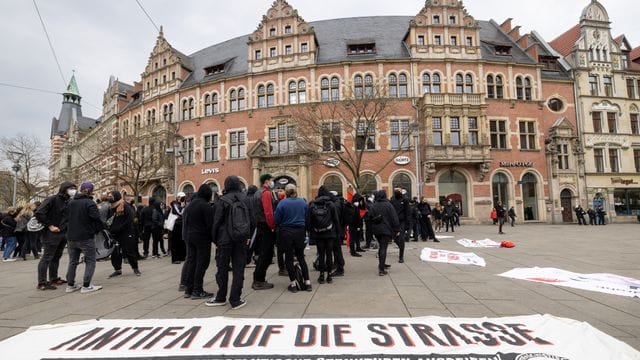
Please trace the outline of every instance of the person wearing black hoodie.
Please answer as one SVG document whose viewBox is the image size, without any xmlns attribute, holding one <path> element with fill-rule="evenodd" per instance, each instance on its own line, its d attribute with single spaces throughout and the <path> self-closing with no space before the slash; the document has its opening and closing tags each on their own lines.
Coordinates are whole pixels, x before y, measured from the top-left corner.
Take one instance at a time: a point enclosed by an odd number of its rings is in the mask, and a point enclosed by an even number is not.
<svg viewBox="0 0 640 360">
<path fill-rule="evenodd" d="M 162 207 L 160 202 L 153 198 L 149 199 L 149 206 L 151 209 L 151 235 L 153 240 L 152 253 L 152 257 L 156 258 L 160 258 L 158 244 L 164 256 L 168 255 L 165 249 L 163 234 L 164 218 Z"/>
<path fill-rule="evenodd" d="M 125 255 L 135 275 L 140 276 L 141 274 L 138 267 L 137 254 L 137 241 L 134 237 L 134 217 L 135 211 L 131 205 L 123 200 L 120 191 L 112 191 L 107 198 L 110 207 L 108 216 L 113 218 L 109 231 L 114 238 L 116 245 L 111 255 L 111 261 L 114 271 L 109 277 L 110 278 L 122 275 L 122 261 L 123 255 Z"/>
<path fill-rule="evenodd" d="M 404 255 L 405 245 L 407 234 L 409 230 L 409 218 L 411 215 L 411 210 L 410 206 L 409 201 L 402 193 L 401 189 L 397 188 L 394 191 L 394 196 L 391 200 L 391 204 L 392 204 L 396 212 L 400 225 L 400 230 L 399 235 L 394 239 L 399 248 L 399 262 L 402 263 L 404 262 Z"/>
<path fill-rule="evenodd" d="M 327 273 L 326 282 L 331 284 L 332 280 L 331 270 L 333 265 L 332 250 L 335 242 L 342 238 L 340 230 L 340 221 L 337 209 L 331 193 L 324 186 L 320 186 L 317 197 L 309 205 L 309 210 L 308 214 L 309 218 L 306 222 L 311 237 L 316 244 L 318 252 L 318 268 L 320 275 L 318 279 L 318 283 L 323 284 L 325 281 L 325 272 Z M 328 226 L 322 225 L 318 215 L 323 212 L 326 212 L 330 218 Z"/>
<path fill-rule="evenodd" d="M 246 205 L 246 196 L 241 190 L 242 183 L 238 177 L 232 175 L 225 178 L 223 195 L 215 204 L 215 208 L 212 229 L 212 236 L 216 245 L 216 261 L 217 271 L 215 276 L 218 287 L 217 295 L 205 303 L 208 306 L 221 306 L 226 304 L 226 299 L 228 291 L 229 265 L 231 262 L 233 274 L 233 278 L 229 295 L 229 302 L 233 310 L 246 306 L 246 301 L 241 299 L 246 261 L 247 246 L 250 240 L 250 236 L 242 240 L 232 238 L 229 229 L 230 213 L 233 203 L 238 202 L 244 203 L 248 216 L 250 211 Z M 253 227 L 250 223 L 250 229 L 249 234 L 253 233 Z"/>
<path fill-rule="evenodd" d="M 10 208 L 5 215 L 0 214 L 0 234 L 6 243 L 3 256 L 3 262 L 11 261 L 15 261 L 16 259 L 14 256 L 12 259 L 12 253 L 16 247 L 17 240 L 15 231 L 17 223 L 15 219 L 18 214 L 18 209 L 14 208 Z"/>
<path fill-rule="evenodd" d="M 58 276 L 59 262 L 66 244 L 66 227 L 67 223 L 64 211 L 69 201 L 76 193 L 76 184 L 66 181 L 60 185 L 58 193 L 49 197 L 42 202 L 35 213 L 36 220 L 45 226 L 42 233 L 43 252 L 38 265 L 38 283 L 37 288 L 41 290 L 52 290 L 56 289 L 56 285 L 61 285 L 67 282 Z M 47 281 L 47 271 L 49 276 Z"/>
<path fill-rule="evenodd" d="M 388 273 L 386 268 L 389 267 L 386 263 L 387 247 L 389 243 L 394 236 L 398 236 L 401 230 L 401 225 L 395 208 L 387 198 L 385 190 L 379 190 L 375 195 L 375 200 L 368 213 L 372 227 L 372 231 L 379 243 L 378 256 L 379 261 L 378 268 L 380 277 Z"/>
<path fill-rule="evenodd" d="M 187 257 L 183 264 L 184 280 L 183 284 L 185 289 L 184 298 L 203 299 L 211 297 L 213 294 L 204 291 L 203 286 L 204 275 L 210 264 L 212 237 L 212 222 L 214 218 L 214 209 L 210 204 L 213 193 L 211 187 L 207 184 L 202 184 L 199 188 L 195 197 L 183 211 L 183 238 L 187 247 Z"/>
</svg>

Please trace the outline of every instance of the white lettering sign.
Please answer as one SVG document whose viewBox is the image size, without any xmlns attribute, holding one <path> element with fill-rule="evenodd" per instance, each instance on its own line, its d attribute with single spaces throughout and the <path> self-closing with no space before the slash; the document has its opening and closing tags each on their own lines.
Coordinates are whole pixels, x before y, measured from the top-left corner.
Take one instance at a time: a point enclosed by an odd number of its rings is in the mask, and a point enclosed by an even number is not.
<svg viewBox="0 0 640 360">
<path fill-rule="evenodd" d="M 394 159 L 394 163 L 398 165 L 405 165 L 410 163 L 411 159 L 407 156 L 399 156 Z"/>
<path fill-rule="evenodd" d="M 504 161 L 500 162 L 500 167 L 523 167 L 528 168 L 533 167 L 533 163 L 532 161 L 524 162 L 513 162 Z"/>
<path fill-rule="evenodd" d="M 216 174 L 220 173 L 220 168 L 204 168 L 206 169 L 202 169 L 201 172 L 202 175 L 212 174 Z"/>
<path fill-rule="evenodd" d="M 326 160 L 325 159 L 324 164 L 325 166 L 335 168 L 333 167 L 338 167 L 340 164 L 340 160 L 334 158 L 330 158 Z"/>
</svg>

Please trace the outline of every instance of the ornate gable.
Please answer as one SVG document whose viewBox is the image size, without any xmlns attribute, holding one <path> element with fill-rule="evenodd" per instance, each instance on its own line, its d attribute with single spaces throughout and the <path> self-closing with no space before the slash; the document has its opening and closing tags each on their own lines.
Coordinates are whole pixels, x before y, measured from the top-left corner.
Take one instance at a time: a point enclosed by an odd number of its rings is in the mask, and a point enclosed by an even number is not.
<svg viewBox="0 0 640 360">
<path fill-rule="evenodd" d="M 298 11 L 288 4 L 286 0 L 275 0 L 271 7 L 263 17 L 256 30 L 249 36 L 249 43 L 262 40 L 271 37 L 270 31 L 279 22 L 288 20 L 292 23 L 296 23 L 294 27 L 296 31 L 291 30 L 293 34 L 305 34 L 312 33 L 313 29 L 298 13 Z M 283 35 L 283 29 L 277 29 L 277 35 Z"/>
<path fill-rule="evenodd" d="M 171 46 L 164 36 L 162 25 L 155 44 L 155 45 L 149 57 L 148 63 L 142 75 L 143 93 L 144 99 L 146 100 L 158 95 L 164 94 L 173 90 L 177 89 L 182 82 L 193 70 L 190 58 L 177 50 Z"/>
</svg>

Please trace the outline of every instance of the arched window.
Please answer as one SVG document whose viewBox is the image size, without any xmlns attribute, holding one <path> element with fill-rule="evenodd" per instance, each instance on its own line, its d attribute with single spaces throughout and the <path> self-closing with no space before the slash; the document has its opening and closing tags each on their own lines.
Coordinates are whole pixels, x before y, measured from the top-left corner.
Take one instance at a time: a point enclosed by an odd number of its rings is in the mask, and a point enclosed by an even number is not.
<svg viewBox="0 0 640 360">
<path fill-rule="evenodd" d="M 439 73 L 433 73 L 432 78 L 432 93 L 440 93 L 441 91 L 441 77 Z"/>
<path fill-rule="evenodd" d="M 152 123 L 151 110 L 147 110 L 146 117 L 146 122 L 147 126 L 151 125 Z"/>
<path fill-rule="evenodd" d="M 388 79 L 389 83 L 389 97 L 398 97 L 403 98 L 407 97 L 407 75 L 401 72 L 398 76 L 394 73 L 390 74 Z"/>
<path fill-rule="evenodd" d="M 162 186 L 158 186 L 153 190 L 152 194 L 152 198 L 161 203 L 166 204 L 166 189 Z"/>
<path fill-rule="evenodd" d="M 330 83 L 329 79 L 325 77 L 321 79 L 321 101 L 326 102 L 326 101 L 330 101 Z"/>
<path fill-rule="evenodd" d="M 360 176 L 358 180 L 359 189 L 358 193 L 363 193 L 372 194 L 372 192 L 378 189 L 378 185 L 374 175 L 372 174 L 367 173 L 360 175 Z"/>
<path fill-rule="evenodd" d="M 356 75 L 354 78 L 354 95 L 356 99 L 362 99 L 363 97 L 364 92 L 363 85 L 363 77 L 360 75 Z"/>
<path fill-rule="evenodd" d="M 212 113 L 211 94 L 206 94 L 204 97 L 204 115 L 206 116 L 210 116 Z"/>
<path fill-rule="evenodd" d="M 496 75 L 495 82 L 496 86 L 496 90 L 495 94 L 497 99 L 502 99 L 504 98 L 503 79 L 501 75 Z"/>
<path fill-rule="evenodd" d="M 151 114 L 152 122 L 155 123 L 156 121 L 156 110 L 155 108 L 151 110 Z"/>
<path fill-rule="evenodd" d="M 268 84 L 267 87 L 267 95 L 266 93 L 267 99 L 267 107 L 273 107 L 275 104 L 275 97 L 274 93 L 275 88 L 273 84 Z"/>
<path fill-rule="evenodd" d="M 257 97 L 258 103 L 257 101 L 258 108 L 265 108 L 267 107 L 266 102 L 266 87 L 263 85 L 259 85 L 257 89 Z"/>
<path fill-rule="evenodd" d="M 193 98 L 190 98 L 189 101 L 189 109 L 188 107 L 189 113 L 189 119 L 193 119 L 195 116 L 195 102 Z"/>
<path fill-rule="evenodd" d="M 456 82 L 456 93 L 463 93 L 464 91 L 464 78 L 462 74 L 458 74 L 455 76 Z"/>
<path fill-rule="evenodd" d="M 297 92 L 297 83 L 294 81 L 290 81 L 288 85 L 289 100 L 289 104 L 296 104 L 298 103 Z"/>
<path fill-rule="evenodd" d="M 298 83 L 298 103 L 306 103 L 306 81 L 304 80 L 300 80 Z"/>
<path fill-rule="evenodd" d="M 490 99 L 496 98 L 495 87 L 494 75 L 488 75 L 487 78 L 487 98 L 491 98 Z"/>
<path fill-rule="evenodd" d="M 396 175 L 393 179 L 392 184 L 393 189 L 399 188 L 404 189 L 407 191 L 407 195 L 411 200 L 412 196 L 412 183 L 411 179 L 408 175 L 404 173 L 401 173 Z"/>
<path fill-rule="evenodd" d="M 340 97 L 340 92 L 339 88 L 340 84 L 340 81 L 338 77 L 335 76 L 331 78 L 331 101 L 338 101 Z"/>
<path fill-rule="evenodd" d="M 527 77 L 526 79 L 525 77 L 525 84 L 524 88 L 525 96 L 525 100 L 532 100 L 532 83 L 531 79 Z"/>
<path fill-rule="evenodd" d="M 246 107 L 245 92 L 244 88 L 239 88 L 238 91 L 238 110 L 244 110 Z"/>
<path fill-rule="evenodd" d="M 182 188 L 182 192 L 184 192 L 187 196 L 188 199 L 195 191 L 193 185 L 189 184 L 185 184 Z"/>
<path fill-rule="evenodd" d="M 403 73 L 400 73 L 399 75 L 398 94 L 400 98 L 406 98 L 408 95 L 408 86 L 407 75 Z"/>
<path fill-rule="evenodd" d="M 537 186 L 537 178 L 533 173 L 528 173 L 523 176 L 521 183 L 522 183 L 522 193 L 523 201 L 524 219 L 525 221 L 530 220 L 538 220 L 538 209 Z"/>
<path fill-rule="evenodd" d="M 303 79 L 298 82 L 294 81 L 290 81 L 288 86 L 289 98 L 289 104 L 293 104 L 304 103 L 306 102 L 306 83 Z M 328 86 L 328 79 L 327 84 Z"/>
<path fill-rule="evenodd" d="M 516 98 L 519 100 L 523 100 L 524 98 L 524 90 L 523 81 L 521 77 L 517 77 L 516 80 Z"/>
<path fill-rule="evenodd" d="M 188 113 L 189 115 L 188 108 L 188 102 L 185 98 L 182 102 L 182 119 L 184 120 L 188 120 Z"/>
<path fill-rule="evenodd" d="M 509 182 L 507 176 L 503 173 L 499 172 L 494 175 L 492 180 L 492 184 L 493 198 L 494 205 L 500 201 L 505 208 L 508 204 L 509 199 L 508 194 L 508 190 Z"/>
<path fill-rule="evenodd" d="M 219 104 L 218 95 L 217 93 L 213 93 L 212 96 L 212 114 L 218 114 L 219 112 Z"/>
<path fill-rule="evenodd" d="M 398 97 L 398 80 L 396 74 L 392 73 L 393 74 L 390 74 L 388 78 L 389 90 L 389 97 Z"/>
<path fill-rule="evenodd" d="M 213 194 L 219 193 L 220 192 L 219 185 L 214 181 L 210 181 L 206 183 L 210 188 L 211 189 Z"/>
<path fill-rule="evenodd" d="M 465 77 L 465 93 L 473 93 L 473 77 L 471 74 L 467 74 Z"/>
<path fill-rule="evenodd" d="M 230 91 L 229 96 L 229 108 L 231 112 L 239 111 L 238 110 L 238 104 L 237 91 L 234 89 Z"/>
<path fill-rule="evenodd" d="M 340 177 L 336 175 L 330 175 L 325 178 L 325 179 L 323 184 L 328 191 L 336 191 L 339 195 L 342 194 L 343 190 L 343 183 Z"/>
<path fill-rule="evenodd" d="M 374 93 L 373 84 L 373 77 L 370 75 L 366 75 L 364 79 L 364 93 L 366 97 L 373 97 Z"/>
<path fill-rule="evenodd" d="M 424 73 L 422 77 L 422 82 L 423 94 L 431 93 L 432 92 L 431 77 L 429 73 Z"/>
</svg>

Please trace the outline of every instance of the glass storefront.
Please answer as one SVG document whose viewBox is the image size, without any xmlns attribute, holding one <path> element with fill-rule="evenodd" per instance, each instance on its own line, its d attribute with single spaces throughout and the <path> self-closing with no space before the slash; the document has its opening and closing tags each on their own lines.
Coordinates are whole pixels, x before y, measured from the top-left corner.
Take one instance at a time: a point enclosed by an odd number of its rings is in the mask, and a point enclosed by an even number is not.
<svg viewBox="0 0 640 360">
<path fill-rule="evenodd" d="M 640 188 L 638 189 L 614 189 L 614 203 L 615 211 L 617 216 L 635 216 L 640 215 Z"/>
</svg>

